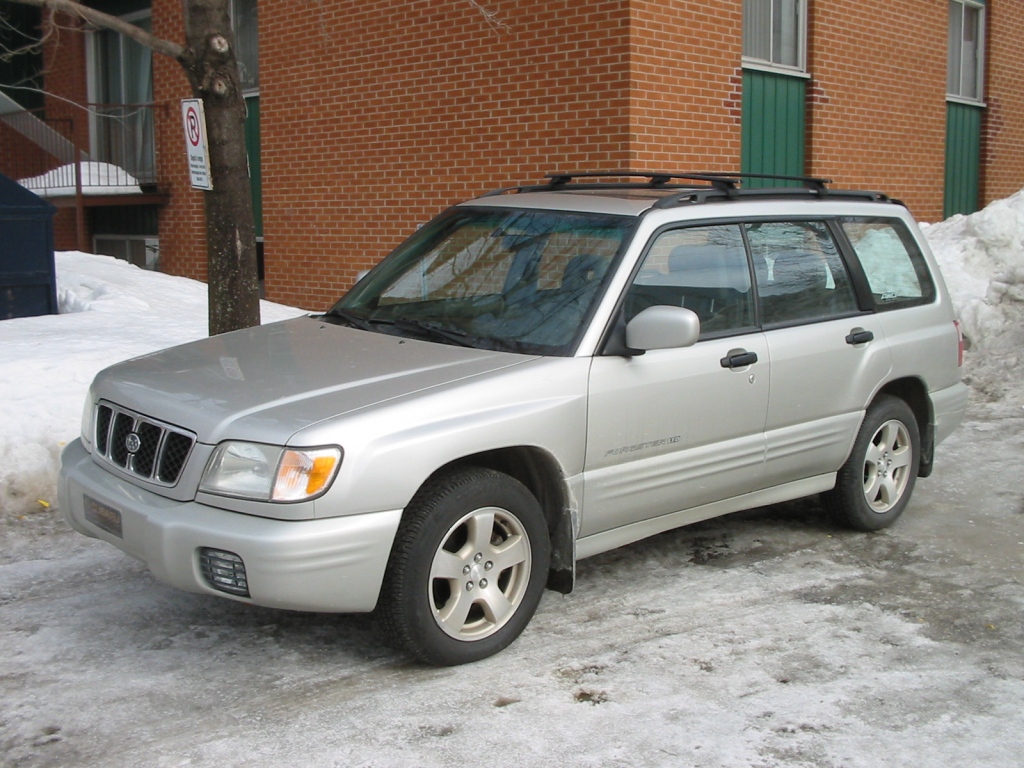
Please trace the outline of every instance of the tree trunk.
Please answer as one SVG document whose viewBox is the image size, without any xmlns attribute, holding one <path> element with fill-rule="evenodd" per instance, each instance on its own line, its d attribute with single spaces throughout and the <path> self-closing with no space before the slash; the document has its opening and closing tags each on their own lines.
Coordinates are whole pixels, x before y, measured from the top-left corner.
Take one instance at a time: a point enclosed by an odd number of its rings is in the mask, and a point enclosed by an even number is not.
<svg viewBox="0 0 1024 768">
<path fill-rule="evenodd" d="M 185 47 L 156 37 L 119 18 L 82 4 L 79 0 L 9 0 L 13 2 L 62 12 L 127 36 L 158 53 L 172 57 L 181 65 L 190 83 L 193 95 L 203 100 L 209 144 L 208 152 L 213 190 L 204 192 L 205 199 L 210 336 L 260 324 L 258 274 L 254 224 L 244 131 L 245 107 L 241 89 L 228 8 L 230 0 L 182 0 L 187 42 Z"/>
<path fill-rule="evenodd" d="M 241 90 L 228 9 L 229 0 L 183 0 L 187 46 L 191 56 L 179 59 L 189 80 L 194 96 L 203 100 L 209 145 L 208 150 L 213 190 L 204 192 L 206 221 L 210 336 L 260 324 L 258 272 L 252 201 L 244 134 L 245 106 Z"/>
</svg>

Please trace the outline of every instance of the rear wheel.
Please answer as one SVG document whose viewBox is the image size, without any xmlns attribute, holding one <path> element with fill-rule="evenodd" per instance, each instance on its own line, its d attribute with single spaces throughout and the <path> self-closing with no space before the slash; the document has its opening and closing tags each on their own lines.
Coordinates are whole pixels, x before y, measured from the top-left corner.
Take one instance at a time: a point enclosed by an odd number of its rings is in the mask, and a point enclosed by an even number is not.
<svg viewBox="0 0 1024 768">
<path fill-rule="evenodd" d="M 900 516 L 909 502 L 919 469 L 920 457 L 919 429 L 914 413 L 902 399 L 886 395 L 879 398 L 869 407 L 850 456 L 838 474 L 835 488 L 825 496 L 828 505 L 842 522 L 858 530 L 873 531 L 889 526 Z"/>
<path fill-rule="evenodd" d="M 385 635 L 419 659 L 437 665 L 454 665 L 482 659 L 507 647 L 523 630 L 537 608 L 546 580 L 551 548 L 545 520 L 537 500 L 519 481 L 489 469 L 469 468 L 436 478 L 424 486 L 409 505 L 397 534 L 377 613 Z"/>
</svg>

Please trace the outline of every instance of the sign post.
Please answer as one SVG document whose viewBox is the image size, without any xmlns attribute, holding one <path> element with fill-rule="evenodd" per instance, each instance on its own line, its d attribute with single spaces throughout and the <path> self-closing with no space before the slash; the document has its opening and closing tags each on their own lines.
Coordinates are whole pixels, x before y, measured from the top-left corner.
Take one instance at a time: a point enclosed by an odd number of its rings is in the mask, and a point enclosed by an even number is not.
<svg viewBox="0 0 1024 768">
<path fill-rule="evenodd" d="M 209 161 L 204 109 L 202 99 L 187 99 L 181 101 L 184 127 L 186 149 L 192 188 L 208 191 L 213 190 Z"/>
</svg>

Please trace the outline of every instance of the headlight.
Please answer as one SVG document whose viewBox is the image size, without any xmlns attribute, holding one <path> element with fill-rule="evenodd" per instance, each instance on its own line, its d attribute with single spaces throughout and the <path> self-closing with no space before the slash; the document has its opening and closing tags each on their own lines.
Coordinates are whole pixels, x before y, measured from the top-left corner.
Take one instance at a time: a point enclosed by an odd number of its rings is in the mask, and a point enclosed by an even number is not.
<svg viewBox="0 0 1024 768">
<path fill-rule="evenodd" d="M 307 448 L 289 448 L 249 442 L 229 441 L 220 444 L 213 453 L 206 469 L 199 490 L 210 493 L 266 501 L 284 502 L 303 501 L 317 497 L 328 489 L 341 463 L 342 451 L 337 447 Z"/>
<path fill-rule="evenodd" d="M 93 428 L 94 408 L 91 389 L 86 396 L 81 419 L 81 438 L 84 445 L 91 451 L 91 447 L 94 439 Z"/>
</svg>

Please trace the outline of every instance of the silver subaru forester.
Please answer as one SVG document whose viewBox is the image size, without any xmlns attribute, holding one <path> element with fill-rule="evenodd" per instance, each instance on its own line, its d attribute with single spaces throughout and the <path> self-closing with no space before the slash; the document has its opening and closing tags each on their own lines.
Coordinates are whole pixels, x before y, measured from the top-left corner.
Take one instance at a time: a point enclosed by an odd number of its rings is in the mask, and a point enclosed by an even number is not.
<svg viewBox="0 0 1024 768">
<path fill-rule="evenodd" d="M 890 525 L 905 510 L 917 477 L 930 474 L 935 447 L 960 424 L 967 401 L 961 380 L 962 338 L 934 258 L 905 206 L 879 193 L 830 189 L 825 179 L 617 172 L 559 175 L 538 186 L 506 189 L 457 205 L 422 227 L 327 312 L 198 341 L 112 366 L 96 376 L 84 411 L 82 436 L 64 450 L 59 503 L 69 524 L 144 561 L 157 578 L 180 588 L 270 607 L 327 612 L 376 612 L 385 636 L 425 662 L 447 665 L 482 659 L 508 646 L 528 624 L 545 588 L 571 591 L 577 560 L 701 519 L 814 494 L 843 521 L 861 531 Z"/>
</svg>

